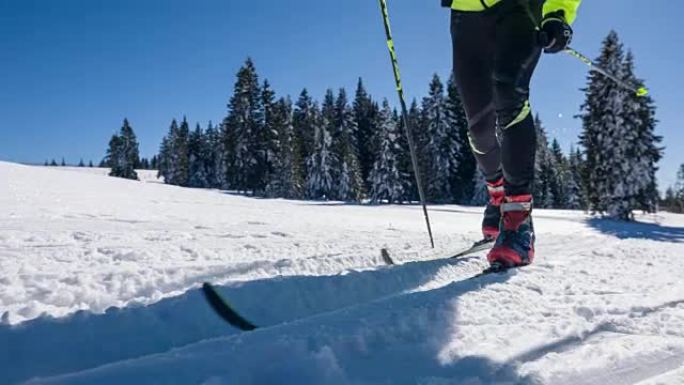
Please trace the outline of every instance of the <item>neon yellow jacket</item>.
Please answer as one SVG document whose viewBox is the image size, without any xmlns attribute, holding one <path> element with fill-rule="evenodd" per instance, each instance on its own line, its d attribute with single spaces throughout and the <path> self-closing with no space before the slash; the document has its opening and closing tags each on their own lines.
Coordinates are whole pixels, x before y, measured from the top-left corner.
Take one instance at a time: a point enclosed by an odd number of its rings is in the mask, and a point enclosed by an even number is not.
<svg viewBox="0 0 684 385">
<path fill-rule="evenodd" d="M 563 11 L 567 22 L 572 24 L 576 18 L 577 10 L 582 0 L 546 0 L 543 7 L 543 14 L 544 16 L 557 11 Z M 482 11 L 493 6 L 502 1 L 503 0 L 446 0 L 442 1 L 448 6 L 455 10 L 464 11 Z"/>
</svg>

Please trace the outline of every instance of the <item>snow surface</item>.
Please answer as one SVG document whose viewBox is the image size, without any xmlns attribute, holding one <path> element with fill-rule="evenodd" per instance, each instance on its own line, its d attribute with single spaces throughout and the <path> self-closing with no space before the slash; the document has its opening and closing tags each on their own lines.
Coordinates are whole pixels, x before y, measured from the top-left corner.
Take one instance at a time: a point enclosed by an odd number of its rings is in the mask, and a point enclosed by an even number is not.
<svg viewBox="0 0 684 385">
<path fill-rule="evenodd" d="M 366 206 L 247 198 L 213 190 L 187 189 L 159 184 L 152 171 L 140 171 L 142 182 L 109 178 L 103 169 L 32 167 L 0 162 L 0 384 L 467 384 L 602 384 L 672 385 L 684 383 L 684 215 L 639 216 L 640 223 L 626 224 L 589 217 L 580 212 L 540 210 L 535 212 L 538 258 L 534 265 L 502 275 L 466 281 L 485 266 L 484 252 L 455 262 L 435 259 L 477 240 L 481 209 L 456 206 L 433 206 L 431 210 L 438 250 L 429 251 L 419 206 Z M 241 333 L 220 320 L 208 307 L 197 288 L 206 280 L 214 282 L 242 315 L 263 328 Z M 388 247 L 400 266 L 383 266 L 378 249 Z"/>
</svg>

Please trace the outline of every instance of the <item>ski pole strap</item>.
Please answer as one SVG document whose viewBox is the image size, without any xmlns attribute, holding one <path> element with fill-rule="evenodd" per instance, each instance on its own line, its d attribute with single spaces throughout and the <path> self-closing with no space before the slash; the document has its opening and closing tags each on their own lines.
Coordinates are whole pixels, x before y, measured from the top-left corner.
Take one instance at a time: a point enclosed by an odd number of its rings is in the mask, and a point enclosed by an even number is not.
<svg viewBox="0 0 684 385">
<path fill-rule="evenodd" d="M 505 212 L 518 211 L 523 211 L 528 212 L 532 210 L 532 202 L 506 202 L 508 203 L 503 203 L 501 206 L 501 211 L 505 213 Z"/>
</svg>

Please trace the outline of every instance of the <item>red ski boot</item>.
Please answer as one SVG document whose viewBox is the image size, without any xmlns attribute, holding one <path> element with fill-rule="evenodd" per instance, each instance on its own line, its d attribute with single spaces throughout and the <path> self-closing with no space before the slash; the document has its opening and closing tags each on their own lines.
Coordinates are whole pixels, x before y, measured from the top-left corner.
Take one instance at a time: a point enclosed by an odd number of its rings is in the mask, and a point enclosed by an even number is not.
<svg viewBox="0 0 684 385">
<path fill-rule="evenodd" d="M 499 233 L 499 229 L 501 218 L 501 212 L 500 207 L 503 202 L 505 193 L 504 192 L 504 179 L 501 178 L 495 182 L 487 182 L 487 188 L 490 198 L 485 209 L 482 225 L 482 230 L 484 239 L 495 240 Z"/>
<path fill-rule="evenodd" d="M 531 215 L 532 207 L 532 195 L 517 195 L 515 196 L 506 196 L 504 202 L 501 206 L 501 210 L 503 217 L 500 232 L 497 238 L 494 246 L 487 256 L 489 262 L 494 266 L 500 266 L 506 268 L 522 266 L 532 263 L 534 256 L 534 245 L 535 237 Z"/>
</svg>

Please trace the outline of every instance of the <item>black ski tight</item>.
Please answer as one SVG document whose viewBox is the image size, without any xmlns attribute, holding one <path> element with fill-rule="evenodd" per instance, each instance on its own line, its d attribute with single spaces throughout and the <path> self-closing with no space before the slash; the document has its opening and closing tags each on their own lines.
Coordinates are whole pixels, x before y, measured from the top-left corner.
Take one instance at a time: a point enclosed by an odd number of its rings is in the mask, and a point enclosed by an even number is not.
<svg viewBox="0 0 684 385">
<path fill-rule="evenodd" d="M 506 195 L 532 194 L 536 145 L 536 132 L 532 115 L 529 109 L 529 86 L 531 78 L 541 53 L 537 40 L 537 35 L 530 11 L 519 1 L 508 0 L 502 2 L 490 9 L 482 12 L 464 12 L 452 11 L 451 26 L 454 74 L 468 117 L 471 147 L 480 167 L 488 181 L 498 180 L 503 173 L 506 181 Z M 533 11 L 536 15 L 542 7 L 532 6 Z"/>
</svg>

